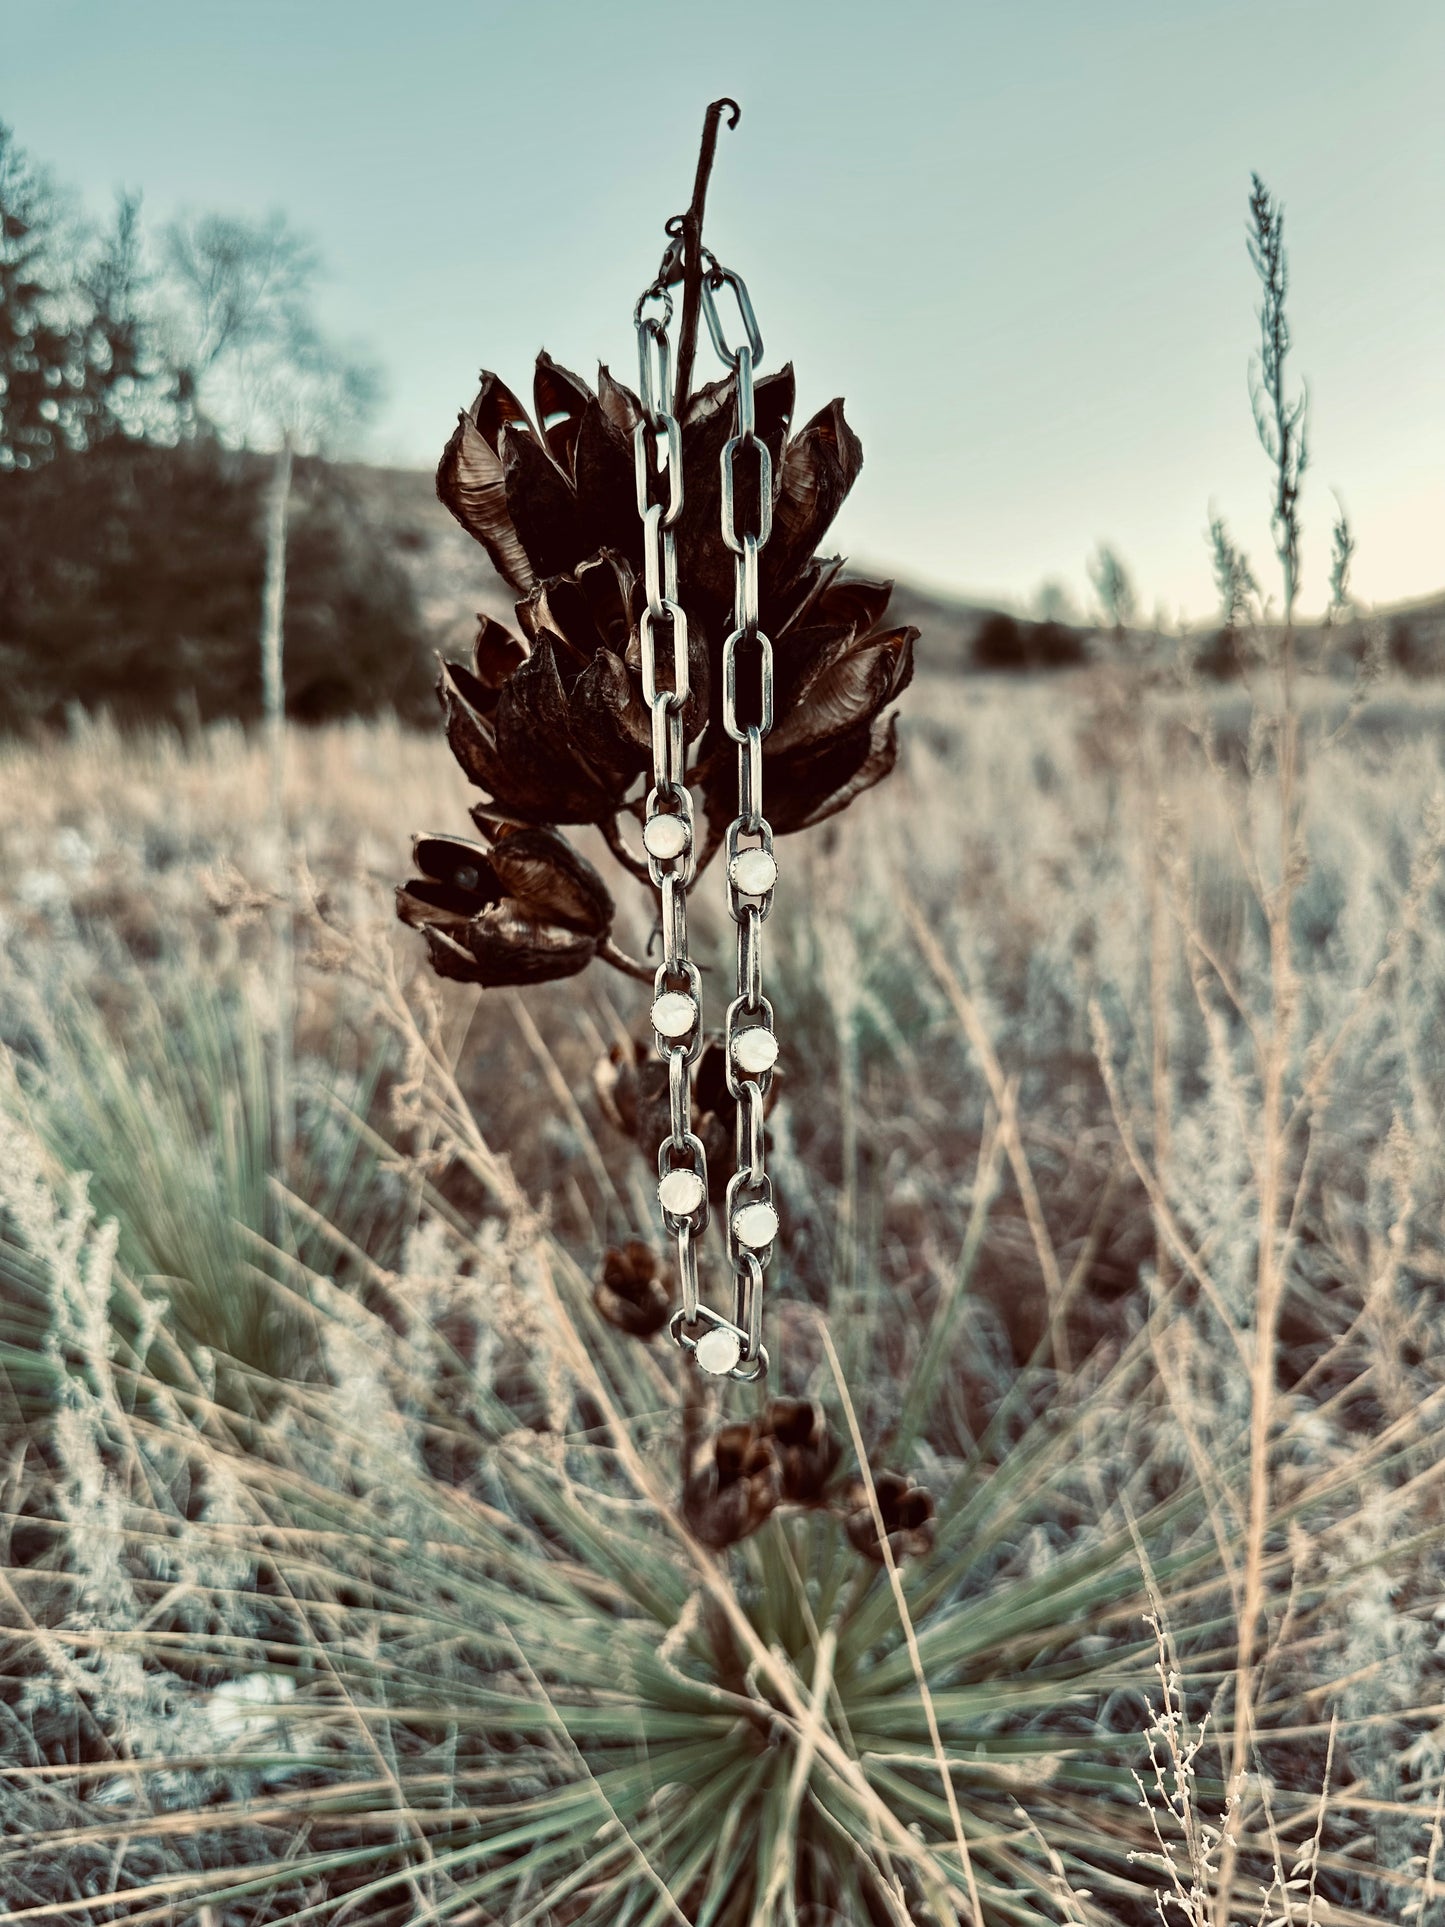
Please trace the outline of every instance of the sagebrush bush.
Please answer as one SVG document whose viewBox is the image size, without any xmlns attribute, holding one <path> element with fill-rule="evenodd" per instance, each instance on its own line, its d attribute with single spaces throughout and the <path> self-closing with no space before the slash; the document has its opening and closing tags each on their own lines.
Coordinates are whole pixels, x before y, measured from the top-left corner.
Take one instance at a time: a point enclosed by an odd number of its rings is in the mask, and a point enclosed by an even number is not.
<svg viewBox="0 0 1445 1927">
<path fill-rule="evenodd" d="M 1059 668 L 1083 663 L 1088 659 L 1083 632 L 1055 620 L 1026 621 L 999 611 L 989 616 L 980 627 L 973 643 L 973 660 L 980 669 L 1022 671 Z"/>
</svg>

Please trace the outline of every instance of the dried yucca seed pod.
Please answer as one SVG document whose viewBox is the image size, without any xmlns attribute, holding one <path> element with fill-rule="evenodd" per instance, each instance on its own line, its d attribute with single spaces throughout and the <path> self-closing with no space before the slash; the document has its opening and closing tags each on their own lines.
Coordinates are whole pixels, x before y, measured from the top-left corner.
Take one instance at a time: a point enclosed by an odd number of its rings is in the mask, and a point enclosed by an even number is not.
<svg viewBox="0 0 1445 1927">
<path fill-rule="evenodd" d="M 777 1399 L 769 1403 L 763 1425 L 778 1457 L 782 1476 L 782 1497 L 787 1503 L 817 1505 L 825 1502 L 827 1485 L 836 1470 L 841 1456 L 841 1444 L 829 1429 L 823 1407 L 812 1400 Z"/>
<path fill-rule="evenodd" d="M 755 1421 L 726 1424 L 699 1444 L 682 1493 L 682 1514 L 690 1530 L 705 1545 L 718 1551 L 751 1534 L 768 1519 L 782 1498 L 782 1471 L 774 1444 Z"/>
<path fill-rule="evenodd" d="M 635 508 L 633 434 L 642 416 L 638 398 L 601 368 L 596 392 L 544 353 L 535 366 L 534 415 L 490 372 L 442 456 L 437 492 L 516 592 L 517 632 L 482 617 L 470 664 L 446 663 L 439 684 L 450 746 L 467 776 L 484 793 L 487 824 L 534 827 L 598 823 L 611 833 L 619 814 L 639 812 L 636 790 L 651 761 L 650 713 L 643 698 L 639 620 L 643 607 L 643 529 Z M 782 835 L 824 820 L 888 773 L 897 755 L 894 722 L 884 713 L 912 677 L 913 628 L 884 626 L 891 583 L 843 578 L 841 563 L 814 554 L 861 469 L 862 449 L 835 400 L 793 433 L 794 377 L 789 366 L 755 383 L 756 432 L 772 457 L 772 534 L 760 555 L 760 616 L 774 649 L 773 725 L 764 745 L 764 780 L 771 830 Z M 733 619 L 733 559 L 718 537 L 721 453 L 735 427 L 736 375 L 694 392 L 680 414 L 684 507 L 675 533 L 680 601 L 687 614 L 690 696 L 685 712 L 687 782 L 703 794 L 699 865 L 707 864 L 736 810 L 736 753 L 722 726 L 722 653 Z M 469 945 L 448 923 L 401 911 L 426 932 L 437 970 L 486 982 L 523 982 L 580 969 L 606 946 L 550 945 L 548 961 L 529 953 L 523 977 L 516 945 L 500 960 L 488 938 L 481 978 L 462 961 Z"/>
<path fill-rule="evenodd" d="M 594 1286 L 593 1299 L 600 1316 L 627 1334 L 645 1339 L 654 1336 L 668 1320 L 673 1304 L 672 1273 L 662 1266 L 652 1247 L 641 1240 L 632 1240 L 622 1247 L 609 1249 L 604 1256 L 601 1275 Z"/>
<path fill-rule="evenodd" d="M 421 874 L 397 889 L 397 915 L 426 936 L 432 963 L 439 975 L 489 986 L 532 983 L 576 974 L 607 944 L 614 913 L 611 896 L 597 871 L 555 831 L 537 826 L 519 826 L 478 810 L 473 813 L 485 843 L 440 834 L 416 837 L 412 857 Z"/>
<path fill-rule="evenodd" d="M 896 1563 L 908 1556 L 922 1556 L 933 1548 L 935 1504 L 930 1493 L 897 1473 L 883 1472 L 874 1476 L 874 1485 L 887 1543 Z M 855 1549 L 872 1561 L 883 1564 L 884 1556 L 876 1519 L 863 1481 L 852 1482 L 845 1499 L 845 1531 Z"/>
</svg>

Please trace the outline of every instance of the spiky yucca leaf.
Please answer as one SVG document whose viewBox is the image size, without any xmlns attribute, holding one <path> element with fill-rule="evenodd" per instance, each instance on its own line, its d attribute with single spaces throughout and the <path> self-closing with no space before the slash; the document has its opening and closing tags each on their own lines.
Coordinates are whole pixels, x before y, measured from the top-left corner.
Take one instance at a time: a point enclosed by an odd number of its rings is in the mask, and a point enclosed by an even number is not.
<svg viewBox="0 0 1445 1927">
<path fill-rule="evenodd" d="M 35 1059 L 9 1058 L 0 1073 L 0 1106 L 25 1119 L 49 1150 L 58 1173 L 82 1173 L 98 1217 L 116 1220 L 120 1268 L 166 1307 L 165 1322 L 201 1345 L 272 1377 L 289 1374 L 309 1349 L 298 1329 L 304 1308 L 276 1294 L 274 1248 L 306 1265 L 329 1249 L 315 1223 L 332 1223 L 370 1243 L 384 1194 L 363 1116 L 385 1057 L 376 1055 L 357 1085 L 323 1064 L 309 1063 L 303 1077 L 303 1129 L 286 1172 L 273 1156 L 270 1075 L 262 1022 L 242 986 L 214 984 L 201 972 L 186 980 L 186 995 L 163 1007 L 139 978 L 114 987 L 128 1005 L 125 1024 L 113 1028 L 78 990 L 53 988 Z M 6 1236 L 0 1219 L 0 1275 L 9 1278 L 20 1302 L 40 1302 L 24 1275 L 35 1263 Z M 305 1210 L 292 1209 L 293 1193 L 303 1197 Z"/>
</svg>

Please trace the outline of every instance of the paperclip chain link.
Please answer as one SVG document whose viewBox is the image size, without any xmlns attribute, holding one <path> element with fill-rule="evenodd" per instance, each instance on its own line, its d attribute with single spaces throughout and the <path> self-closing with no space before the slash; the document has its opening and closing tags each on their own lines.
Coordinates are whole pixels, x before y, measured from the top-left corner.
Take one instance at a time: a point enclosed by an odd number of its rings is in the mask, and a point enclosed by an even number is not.
<svg viewBox="0 0 1445 1927">
<path fill-rule="evenodd" d="M 633 434 L 637 504 L 643 527 L 645 606 L 639 626 L 643 693 L 651 714 L 652 784 L 646 799 L 643 838 L 649 873 L 661 899 L 662 960 L 655 975 L 652 1019 L 657 1048 L 668 1066 L 669 1130 L 658 1150 L 659 1199 L 664 1227 L 675 1244 L 682 1317 L 690 1325 L 698 1320 L 699 1296 L 696 1242 L 707 1229 L 709 1204 L 705 1148 L 691 1128 L 691 1073 L 703 1044 L 700 975 L 688 952 L 687 891 L 695 870 L 693 806 L 686 780 L 686 706 L 690 693 L 686 618 L 677 597 L 675 530 L 684 503 L 680 429 L 670 409 L 670 299 L 660 282 L 642 296 L 636 311 L 642 415 Z M 671 674 L 658 679 L 658 629 L 671 636 Z M 654 295 L 663 305 L 661 314 L 644 312 Z"/>
<path fill-rule="evenodd" d="M 763 344 L 742 278 L 714 263 L 702 286 L 704 308 L 715 349 L 735 370 L 735 431 L 721 453 L 721 535 L 735 562 L 733 627 L 725 643 L 723 662 L 723 721 L 726 734 L 738 746 L 738 812 L 726 833 L 724 849 L 729 912 L 737 928 L 736 993 L 727 1010 L 724 1030 L 725 1076 L 736 1105 L 736 1165 L 726 1191 L 727 1250 L 734 1277 L 735 1322 L 749 1335 L 743 1358 L 767 1366 L 761 1341 L 762 1272 L 770 1261 L 779 1223 L 765 1161 L 764 1108 L 777 1052 L 771 1004 L 762 992 L 762 925 L 771 910 L 777 875 L 772 832 L 763 812 L 763 744 L 773 724 L 773 646 L 760 627 L 759 554 L 770 537 L 772 520 L 772 464 L 768 445 L 756 434 L 753 377 Z M 717 311 L 716 292 L 725 285 L 733 291 L 746 339 L 729 349 Z M 740 526 L 740 476 L 750 464 L 755 480 L 748 526 Z"/>
<path fill-rule="evenodd" d="M 663 957 L 655 978 L 652 1020 L 658 1049 L 668 1066 L 669 1130 L 657 1153 L 662 1224 L 676 1245 L 680 1304 L 671 1321 L 672 1336 L 710 1373 L 750 1382 L 768 1370 L 761 1334 L 763 1269 L 770 1259 L 778 1222 L 764 1159 L 764 1108 L 776 1053 L 771 1005 L 762 993 L 761 925 L 771 908 L 776 871 L 762 800 L 762 744 L 772 724 L 772 649 L 760 627 L 758 555 L 772 528 L 772 465 L 767 445 L 755 433 L 753 373 L 763 346 L 744 282 L 709 256 L 702 301 L 714 346 L 736 374 L 736 429 L 721 455 L 721 538 L 735 556 L 734 622 L 722 659 L 724 727 L 739 751 L 739 812 L 726 834 L 728 906 L 737 927 L 737 992 L 726 1013 L 725 1080 L 737 1104 L 737 1166 L 726 1190 L 727 1250 L 734 1281 L 732 1319 L 701 1303 L 696 1247 L 710 1220 L 706 1153 L 691 1127 L 691 1072 L 703 1046 L 700 975 L 688 952 L 687 893 L 696 869 L 694 812 L 686 778 L 686 707 L 690 692 L 686 617 L 678 599 L 675 530 L 684 506 L 680 424 L 669 411 L 671 302 L 663 273 L 636 305 L 642 416 L 634 435 L 637 504 L 643 526 L 645 609 L 639 624 L 643 694 L 651 712 L 653 779 L 645 804 L 643 839 L 651 878 L 660 895 Z M 747 339 L 735 350 L 728 348 L 718 317 L 715 292 L 725 285 L 733 290 Z M 738 530 L 739 461 L 755 464 L 755 527 Z M 658 630 L 671 637 L 670 675 L 658 676 Z M 753 671 L 752 701 L 739 704 L 740 660 Z M 645 312 L 656 299 L 662 312 Z"/>
</svg>

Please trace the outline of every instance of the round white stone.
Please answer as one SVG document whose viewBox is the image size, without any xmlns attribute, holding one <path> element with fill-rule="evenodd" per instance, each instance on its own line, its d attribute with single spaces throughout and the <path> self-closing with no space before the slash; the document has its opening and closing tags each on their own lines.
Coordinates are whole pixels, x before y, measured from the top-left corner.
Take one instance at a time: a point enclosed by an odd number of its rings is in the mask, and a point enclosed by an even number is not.
<svg viewBox="0 0 1445 1927">
<path fill-rule="evenodd" d="M 652 1006 L 651 1015 L 653 1026 L 659 1034 L 667 1038 L 678 1039 L 685 1037 L 693 1030 L 697 1015 L 696 1005 L 692 997 L 682 993 L 668 992 L 656 999 Z"/>
<path fill-rule="evenodd" d="M 743 894 L 759 897 L 766 895 L 776 884 L 778 871 L 774 857 L 766 849 L 751 849 L 743 852 L 733 858 L 729 866 L 729 873 L 737 887 Z"/>
<path fill-rule="evenodd" d="M 778 1058 L 778 1045 L 773 1033 L 760 1026 L 753 1026 L 738 1034 L 733 1041 L 732 1052 L 734 1063 L 743 1072 L 752 1075 L 760 1075 L 772 1069 Z"/>
<path fill-rule="evenodd" d="M 650 819 L 643 831 L 643 843 L 649 854 L 660 861 L 670 860 L 682 854 L 688 847 L 690 838 L 687 826 L 682 817 L 671 814 L 663 814 Z"/>
<path fill-rule="evenodd" d="M 683 1218 L 690 1217 L 701 1205 L 705 1196 L 705 1187 L 700 1177 L 692 1170 L 681 1168 L 669 1172 L 662 1179 L 659 1186 L 659 1198 L 664 1209 L 671 1215 Z"/>
<path fill-rule="evenodd" d="M 743 1207 L 734 1217 L 733 1229 L 739 1243 L 753 1250 L 765 1248 L 776 1236 L 779 1226 L 778 1216 L 773 1207 L 766 1203 L 754 1203 Z"/>
<path fill-rule="evenodd" d="M 727 1375 L 741 1358 L 741 1344 L 735 1332 L 713 1327 L 698 1340 L 695 1351 L 695 1358 L 700 1368 L 712 1375 Z"/>
</svg>

